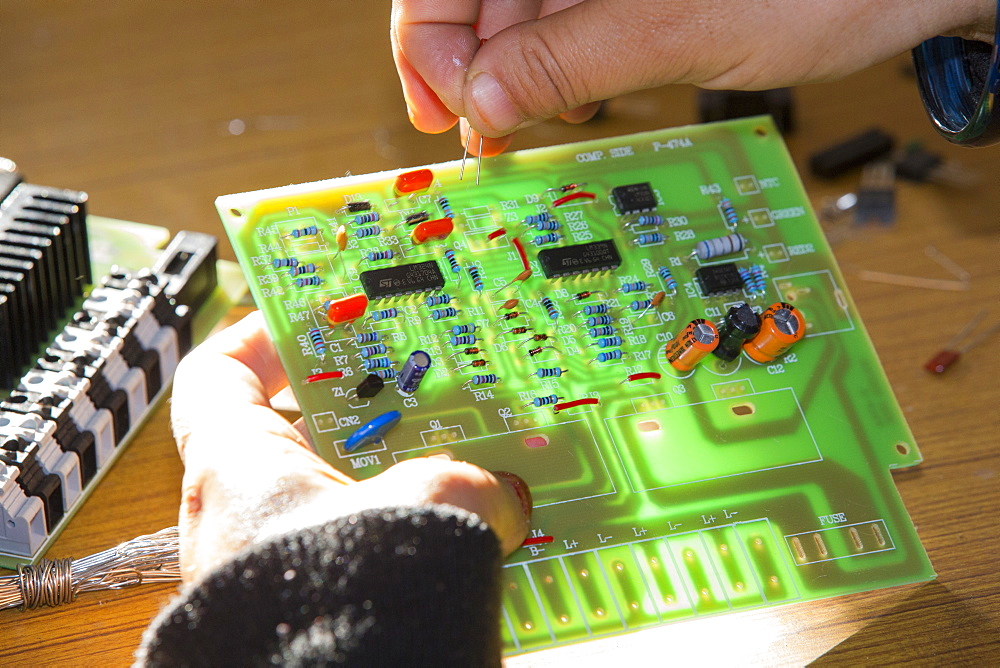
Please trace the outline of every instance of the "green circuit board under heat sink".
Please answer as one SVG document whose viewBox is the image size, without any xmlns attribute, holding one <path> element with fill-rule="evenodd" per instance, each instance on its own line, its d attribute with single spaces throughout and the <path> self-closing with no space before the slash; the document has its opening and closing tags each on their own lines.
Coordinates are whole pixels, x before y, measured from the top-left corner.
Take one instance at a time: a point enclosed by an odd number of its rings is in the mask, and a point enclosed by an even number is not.
<svg viewBox="0 0 1000 668">
<path fill-rule="evenodd" d="M 471 159 L 461 181 L 459 161 L 428 166 L 431 174 L 412 169 L 342 178 L 221 197 L 216 203 L 281 357 L 317 449 L 332 465 L 357 478 L 368 478 L 407 458 L 439 455 L 516 473 L 529 483 L 535 504 L 531 537 L 506 561 L 502 621 L 507 652 L 513 654 L 683 619 L 820 598 L 931 579 L 935 575 L 888 472 L 921 459 L 778 131 L 768 119 L 760 118 L 653 132 L 513 153 L 483 161 L 479 186 Z M 737 345 L 720 356 L 687 344 L 677 366 L 667 359 L 676 338 L 700 318 L 708 334 Z M 796 342 L 765 341 L 756 361 L 738 344 L 759 341 L 737 322 L 741 317 L 788 334 L 801 326 L 806 334 Z M 363 427 L 385 431 L 391 410 L 401 419 L 383 438 L 349 451 L 344 444 Z M 415 351 L 425 351 L 430 365 L 414 392 L 410 360 Z M 364 303 L 366 312 L 352 323 L 336 322 Z M 759 317 L 776 308 L 795 318 Z"/>
</svg>

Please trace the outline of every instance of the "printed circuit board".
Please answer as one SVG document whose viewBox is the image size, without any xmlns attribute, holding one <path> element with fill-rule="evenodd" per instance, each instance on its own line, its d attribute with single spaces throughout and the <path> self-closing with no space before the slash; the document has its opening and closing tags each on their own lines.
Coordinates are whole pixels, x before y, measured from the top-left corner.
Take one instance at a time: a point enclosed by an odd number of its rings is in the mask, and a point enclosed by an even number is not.
<svg viewBox="0 0 1000 668">
<path fill-rule="evenodd" d="M 511 654 L 698 616 L 806 600 L 931 579 L 935 575 L 891 480 L 890 469 L 915 465 L 921 459 L 780 136 L 769 119 L 756 118 L 516 152 L 483 161 L 479 186 L 459 161 L 220 197 L 217 204 L 255 299 L 262 309 L 317 449 L 330 463 L 360 480 L 412 456 L 443 456 L 516 473 L 528 482 L 535 500 L 532 534 L 506 564 L 502 631 Z"/>
</svg>

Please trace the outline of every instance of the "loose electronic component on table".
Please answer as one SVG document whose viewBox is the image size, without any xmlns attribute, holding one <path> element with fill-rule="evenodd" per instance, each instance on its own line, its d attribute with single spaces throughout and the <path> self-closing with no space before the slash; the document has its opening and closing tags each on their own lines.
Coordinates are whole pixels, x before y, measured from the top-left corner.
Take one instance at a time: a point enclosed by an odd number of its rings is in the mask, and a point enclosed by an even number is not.
<svg viewBox="0 0 1000 668">
<path fill-rule="evenodd" d="M 487 185 L 459 181 L 460 161 L 401 171 L 404 175 L 429 170 L 433 178 L 372 174 L 225 197 L 218 204 L 320 456 L 356 479 L 366 479 L 409 457 L 440 456 L 516 473 L 528 482 L 536 502 L 532 528 L 553 539 L 527 542 L 505 561 L 502 603 L 504 651 L 513 654 L 659 623 L 809 600 L 933 577 L 933 572 L 900 500 L 886 480 L 886 468 L 911 466 L 920 458 L 778 132 L 766 118 L 756 118 L 500 155 L 491 160 Z M 342 218 L 339 206 L 362 195 L 377 212 L 389 225 L 382 234 L 355 239 L 355 223 L 329 247 L 280 235 Z M 323 281 L 299 292 L 275 259 L 315 264 Z M 335 263 L 348 243 L 381 264 Z M 307 333 L 315 327 L 323 337 L 326 357 L 318 358 Z M 310 376 L 335 370 L 343 375 L 306 383 Z M 375 440 L 392 423 L 391 439 Z M 395 392 L 380 391 L 395 378 Z"/>
</svg>

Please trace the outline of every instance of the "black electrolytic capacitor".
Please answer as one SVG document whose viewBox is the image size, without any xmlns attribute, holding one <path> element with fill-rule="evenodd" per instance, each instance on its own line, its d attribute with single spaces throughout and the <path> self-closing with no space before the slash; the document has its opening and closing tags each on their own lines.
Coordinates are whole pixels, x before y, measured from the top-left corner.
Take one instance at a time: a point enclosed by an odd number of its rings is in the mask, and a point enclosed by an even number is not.
<svg viewBox="0 0 1000 668">
<path fill-rule="evenodd" d="M 753 338 L 760 331 L 760 317 L 748 304 L 743 303 L 729 309 L 722 324 L 718 327 L 719 335 L 719 344 L 711 353 L 726 362 L 734 360 L 740 355 L 744 341 Z"/>
</svg>

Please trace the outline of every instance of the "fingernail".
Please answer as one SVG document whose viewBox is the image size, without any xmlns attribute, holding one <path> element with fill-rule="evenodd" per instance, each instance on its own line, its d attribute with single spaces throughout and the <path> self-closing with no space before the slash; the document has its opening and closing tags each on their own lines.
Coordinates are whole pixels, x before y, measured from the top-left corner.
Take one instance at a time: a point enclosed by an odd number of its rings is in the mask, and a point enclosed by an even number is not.
<svg viewBox="0 0 1000 668">
<path fill-rule="evenodd" d="M 531 493 L 527 483 L 521 478 L 513 473 L 501 471 L 492 471 L 493 475 L 510 485 L 518 496 L 525 517 L 530 520 L 532 514 L 533 504 Z"/>
<path fill-rule="evenodd" d="M 478 74 L 472 79 L 470 92 L 473 103 L 479 116 L 488 127 L 499 132 L 507 132 L 512 130 L 523 121 L 522 117 L 496 79 L 486 71 Z"/>
</svg>

